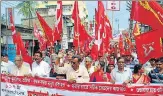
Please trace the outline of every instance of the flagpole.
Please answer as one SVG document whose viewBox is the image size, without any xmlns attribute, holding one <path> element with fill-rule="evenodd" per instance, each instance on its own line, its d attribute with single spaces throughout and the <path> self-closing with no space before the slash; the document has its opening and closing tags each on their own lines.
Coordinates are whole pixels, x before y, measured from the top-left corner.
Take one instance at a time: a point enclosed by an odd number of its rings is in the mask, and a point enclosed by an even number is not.
<svg viewBox="0 0 163 96">
<path fill-rule="evenodd" d="M 6 44 L 7 44 L 5 47 L 7 47 L 6 54 L 8 54 L 8 35 L 6 35 L 6 37 L 7 39 L 6 39 Z M 10 22 L 8 23 L 9 20 L 8 20 L 8 18 L 6 19 L 6 30 L 8 30 L 8 26 L 10 24 Z M 7 17 L 7 15 L 9 15 L 9 14 L 7 14 L 8 12 L 7 8 L 6 8 L 6 17 Z M 11 14 L 12 14 L 12 16 L 13 16 L 13 9 L 12 9 L 12 13 Z M 8 17 L 10 17 L 8 16 Z M 13 17 L 12 18 L 13 19 Z"/>
<path fill-rule="evenodd" d="M 0 27 L 0 36 L 1 38 L 1 26 Z M 0 45 L 2 46 L 1 43 L 2 42 L 0 38 Z M 0 52 L 0 59 L 1 57 L 1 53 L 3 52 Z M 1 5 L 1 0 L 0 2 L 0 7 Z M 0 12 L 1 14 L 1 9 Z M 1 51 L 1 46 L 0 49 Z M 1 63 L 1 58 L 0 61 Z M 1 18 L 0 22 L 1 20 L 2 20 Z M 1 22 L 0 23 L 1 25 Z M 6 21 L 6 23 L 7 23 L 7 22 Z"/>
<path fill-rule="evenodd" d="M 114 19 L 114 11 L 112 9 L 112 32 L 114 32 L 114 25 L 113 27 L 114 23 L 113 25 Z"/>
<path fill-rule="evenodd" d="M 78 42 L 78 53 L 80 53 L 80 48 L 79 39 L 79 34 L 80 36 L 78 26 L 79 21 L 78 23 L 78 16 L 80 18 L 78 15 L 80 14 L 76 15 L 77 17 L 77 30 Z M 77 10 L 76 8 L 76 14 L 78 10 L 77 11 L 78 7 L 78 1 L 75 2 L 77 2 L 76 6 Z"/>
</svg>

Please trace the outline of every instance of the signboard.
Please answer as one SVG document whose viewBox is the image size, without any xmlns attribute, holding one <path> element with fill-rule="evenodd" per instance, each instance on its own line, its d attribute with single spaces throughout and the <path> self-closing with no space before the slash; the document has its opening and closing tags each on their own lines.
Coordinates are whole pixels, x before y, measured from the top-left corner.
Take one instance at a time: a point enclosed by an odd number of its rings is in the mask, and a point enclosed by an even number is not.
<svg viewBox="0 0 163 96">
<path fill-rule="evenodd" d="M 120 1 L 106 1 L 107 3 L 106 7 L 107 5 L 106 9 L 108 10 L 115 11 L 120 11 Z"/>
<path fill-rule="evenodd" d="M 61 80 L 49 78 L 37 78 L 29 77 L 11 76 L 1 75 L 1 96 L 143 96 L 162 96 L 163 90 L 163 86 L 162 84 L 138 85 L 132 85 L 130 84 L 126 86 L 124 86 L 121 84 L 109 84 L 108 82 L 98 83 L 88 82 L 90 83 L 75 83 L 71 84 L 69 83 L 65 80 Z"/>
<path fill-rule="evenodd" d="M 11 29 L 11 23 L 10 18 L 11 20 L 10 16 L 12 15 L 14 18 L 13 13 L 13 8 L 7 8 L 7 10 L 8 20 L 7 18 L 8 22 L 7 23 L 8 29 Z M 14 21 L 14 20 L 13 19 L 13 21 Z"/>
<path fill-rule="evenodd" d="M 62 49 L 68 49 L 68 40 L 67 35 L 63 35 L 62 40 Z"/>
</svg>

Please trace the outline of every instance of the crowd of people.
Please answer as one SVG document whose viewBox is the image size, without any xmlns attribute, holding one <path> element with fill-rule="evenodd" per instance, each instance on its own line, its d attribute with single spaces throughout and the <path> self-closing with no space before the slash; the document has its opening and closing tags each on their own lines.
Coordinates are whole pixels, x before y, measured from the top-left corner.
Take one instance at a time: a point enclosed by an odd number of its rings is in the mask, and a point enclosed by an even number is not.
<svg viewBox="0 0 163 96">
<path fill-rule="evenodd" d="M 98 60 L 93 60 L 88 52 L 82 52 L 78 54 L 73 50 L 60 50 L 57 54 L 55 53 L 51 54 L 51 55 L 47 54 L 47 51 L 41 51 L 43 52 L 38 51 L 34 53 L 33 59 L 33 63 L 31 64 L 27 64 L 29 63 L 23 61 L 23 59 L 21 55 L 16 55 L 14 63 L 9 60 L 7 54 L 2 54 L 1 63 L 1 74 L 5 74 L 11 76 L 23 76 L 41 78 L 47 78 L 66 79 L 70 83 L 77 83 L 98 82 L 109 82 L 113 84 L 117 83 L 121 83 L 125 85 L 130 83 L 139 84 L 161 83 L 163 83 L 163 57 L 157 58 L 152 58 L 145 64 L 139 64 L 137 57 L 132 54 L 131 55 L 127 55 L 116 57 L 115 54 L 111 54 L 104 57 L 105 56 L 99 56 Z"/>
</svg>

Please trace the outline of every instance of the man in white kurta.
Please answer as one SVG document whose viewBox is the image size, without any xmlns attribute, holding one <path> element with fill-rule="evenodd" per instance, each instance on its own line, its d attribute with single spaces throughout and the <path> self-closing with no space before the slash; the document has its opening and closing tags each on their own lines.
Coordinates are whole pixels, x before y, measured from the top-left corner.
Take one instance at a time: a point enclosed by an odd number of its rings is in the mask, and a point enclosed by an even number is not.
<svg viewBox="0 0 163 96">
<path fill-rule="evenodd" d="M 26 76 L 31 75 L 31 70 L 30 66 L 27 66 L 24 64 L 22 56 L 18 55 L 15 57 L 15 64 L 9 68 L 9 74 L 16 76 Z"/>
<path fill-rule="evenodd" d="M 76 55 L 74 57 L 73 55 L 72 65 L 71 66 L 63 67 L 59 67 L 59 65 L 55 65 L 54 69 L 54 71 L 55 69 L 58 74 L 63 73 L 65 73 L 68 81 L 70 83 L 85 83 L 89 82 L 90 77 L 89 76 L 87 69 L 84 67 L 86 66 L 80 65 L 80 60 L 81 62 L 80 56 Z"/>
<path fill-rule="evenodd" d="M 1 63 L 1 74 L 5 74 L 9 73 L 9 68 L 14 65 L 14 63 L 10 61 L 9 62 L 8 55 L 6 54 L 2 54 L 1 57 L 2 62 Z"/>
<path fill-rule="evenodd" d="M 42 53 L 40 52 L 36 52 L 34 56 L 35 60 L 36 61 L 32 63 L 32 75 L 35 77 L 49 77 L 50 71 L 51 69 L 49 64 L 42 60 Z"/>
</svg>

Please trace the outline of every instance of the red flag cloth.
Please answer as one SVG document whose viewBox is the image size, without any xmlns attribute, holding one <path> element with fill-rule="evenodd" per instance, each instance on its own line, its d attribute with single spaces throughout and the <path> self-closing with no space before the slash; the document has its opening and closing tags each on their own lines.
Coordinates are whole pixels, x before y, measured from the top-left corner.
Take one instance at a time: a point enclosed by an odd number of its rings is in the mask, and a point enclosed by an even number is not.
<svg viewBox="0 0 163 96">
<path fill-rule="evenodd" d="M 98 48 L 98 45 L 94 44 L 92 47 L 91 52 L 91 54 L 90 54 L 93 60 L 97 60 L 98 58 L 98 50 L 97 52 Z"/>
<path fill-rule="evenodd" d="M 28 52 L 24 45 L 23 41 L 21 37 L 21 34 L 18 32 L 17 34 L 16 31 L 13 19 L 12 13 L 10 13 L 10 20 L 12 33 L 13 41 L 16 46 L 16 50 L 17 54 L 16 52 L 17 55 L 21 55 L 24 61 L 30 63 L 28 64 L 32 64 L 31 61 L 32 63 L 31 59 L 32 61 L 31 57 L 26 53 Z M 29 57 L 24 57 L 24 56 L 28 56 Z M 27 61 L 25 60 L 28 59 Z"/>
<path fill-rule="evenodd" d="M 107 16 L 105 16 L 104 21 L 104 30 L 102 38 L 102 44 L 100 48 L 100 55 L 101 53 L 103 57 L 104 53 L 107 53 L 109 50 L 108 51 L 110 40 L 112 37 L 112 32 L 111 28 L 112 30 L 109 19 L 108 20 Z"/>
<path fill-rule="evenodd" d="M 105 14 L 104 16 L 105 11 L 104 6 L 102 2 L 103 1 L 98 1 L 98 12 L 97 13 L 99 14 L 96 15 L 97 21 L 97 32 L 95 34 L 95 43 L 94 44 L 96 45 L 92 47 L 96 47 L 95 46 L 98 47 L 93 49 L 95 51 L 96 48 L 96 52 L 94 53 L 93 54 L 91 50 L 92 57 L 94 55 L 92 54 L 97 55 L 97 58 L 99 54 L 102 55 L 103 51 L 102 37 L 104 32 L 104 28 L 105 24 L 104 26 L 105 18 Z"/>
<path fill-rule="evenodd" d="M 9 14 L 10 21 L 12 34 L 13 42 L 15 45 L 17 42 L 17 41 L 16 38 L 17 40 L 16 35 L 16 31 L 13 19 L 13 17 L 12 10 Z"/>
<path fill-rule="evenodd" d="M 98 12 L 95 7 L 95 35 L 96 36 L 98 36 L 96 34 L 98 34 L 98 25 L 97 27 L 98 23 Z M 96 38 L 97 38 L 97 37 L 94 37 Z"/>
<path fill-rule="evenodd" d="M 41 15 L 37 12 L 36 11 L 37 16 L 42 28 L 43 28 L 45 35 L 46 38 L 49 44 L 47 45 L 53 46 L 54 42 L 54 39 L 52 38 L 54 34 L 53 35 L 53 31 L 49 26 Z"/>
<path fill-rule="evenodd" d="M 133 35 L 134 37 L 138 35 L 140 35 L 140 29 L 137 21 L 136 23 L 133 30 Z"/>
<path fill-rule="evenodd" d="M 98 1 L 98 13 L 97 11 L 98 15 L 98 18 L 97 16 L 98 22 L 98 29 L 100 32 L 100 37 L 101 39 L 104 31 L 104 29 L 105 15 L 104 12 L 105 14 L 105 9 L 103 4 L 102 1 Z"/>
<path fill-rule="evenodd" d="M 44 51 L 46 48 L 47 42 L 46 38 L 42 35 L 41 34 L 40 32 L 42 31 L 39 31 L 36 24 L 34 22 L 34 36 L 38 39 L 39 43 L 40 51 Z"/>
<path fill-rule="evenodd" d="M 120 53 L 121 55 L 125 55 L 124 45 L 122 35 L 120 35 L 119 40 L 119 45 Z"/>
<path fill-rule="evenodd" d="M 162 24 L 161 15 L 159 14 L 158 16 L 158 13 L 161 13 L 162 14 L 163 12 L 161 7 L 160 9 L 160 6 L 155 2 L 157 1 L 132 1 L 132 5 L 131 14 L 130 18 L 133 20 L 138 21 L 144 24 L 150 25 L 154 31 L 154 29 L 157 29 L 162 28 L 163 22 Z"/>
<path fill-rule="evenodd" d="M 55 31 L 53 33 L 55 34 L 52 36 L 56 36 L 52 38 L 54 38 L 54 42 L 57 40 L 61 40 L 62 28 L 62 20 L 63 22 L 62 17 L 62 1 L 57 1 L 57 5 L 56 14 L 56 23 L 53 31 Z"/>
<path fill-rule="evenodd" d="M 75 47 L 76 49 L 79 45 L 78 42 L 80 41 L 79 38 L 79 26 L 80 22 L 79 13 L 78 5 L 78 1 L 75 1 L 74 4 L 74 8 L 72 14 L 72 18 L 74 21 L 74 33 L 73 44 Z"/>
<path fill-rule="evenodd" d="M 144 64 L 146 62 L 151 58 L 157 58 L 161 56 L 162 54 L 161 46 L 163 45 L 160 44 L 160 40 L 161 32 L 163 31 L 159 30 L 155 30 L 155 31 L 146 32 L 146 33 L 140 35 L 135 38 L 136 46 L 137 50 L 138 58 L 140 62 L 140 63 Z M 159 34 L 156 34 L 157 33 Z"/>
<path fill-rule="evenodd" d="M 23 59 L 23 61 L 28 63 L 31 64 L 32 64 L 33 61 L 31 56 L 28 55 L 28 52 L 24 45 L 23 41 L 21 37 L 21 34 L 18 32 L 16 33 L 18 42 L 16 43 L 17 49 L 17 55 L 21 55 Z"/>
</svg>

